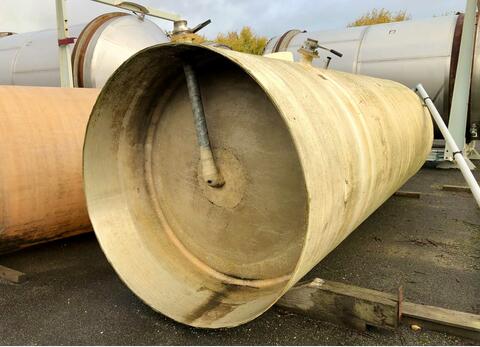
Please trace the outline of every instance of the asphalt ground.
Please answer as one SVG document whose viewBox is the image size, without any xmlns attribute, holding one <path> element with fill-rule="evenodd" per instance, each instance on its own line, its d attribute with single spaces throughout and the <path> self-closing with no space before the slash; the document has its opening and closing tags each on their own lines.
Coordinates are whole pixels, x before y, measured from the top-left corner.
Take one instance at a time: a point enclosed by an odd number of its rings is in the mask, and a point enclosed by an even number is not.
<svg viewBox="0 0 480 347">
<path fill-rule="evenodd" d="M 166 345 L 448 345 L 470 345 L 473 341 L 441 333 L 424 330 L 416 333 L 407 326 L 394 332 L 371 329 L 363 333 L 315 320 L 274 307 L 259 318 L 238 328 L 217 330 L 201 330 L 179 324 L 154 311 L 144 304 L 120 281 L 100 249 L 93 233 L 44 245 L 0 257 L 0 264 L 27 273 L 28 281 L 18 286 L 0 281 L 0 344 L 5 345 L 92 345 Z M 421 192 L 421 199 L 393 196 L 336 249 L 307 275 L 305 279 L 316 277 L 393 293 L 403 285 L 407 301 L 480 314 L 480 211 L 469 193 L 446 192 L 441 189 L 443 184 L 466 185 L 459 171 L 423 169 L 401 190 Z"/>
</svg>

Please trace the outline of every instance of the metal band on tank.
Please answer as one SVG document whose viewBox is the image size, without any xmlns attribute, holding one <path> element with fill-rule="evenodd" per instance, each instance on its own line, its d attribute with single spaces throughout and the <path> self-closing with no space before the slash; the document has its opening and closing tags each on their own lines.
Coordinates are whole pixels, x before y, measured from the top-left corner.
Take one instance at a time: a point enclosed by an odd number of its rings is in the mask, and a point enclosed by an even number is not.
<svg viewBox="0 0 480 347">
<path fill-rule="evenodd" d="M 83 29 L 78 38 L 73 50 L 72 55 L 73 76 L 74 80 L 74 87 L 84 87 L 83 75 L 84 71 L 85 55 L 91 40 L 98 28 L 111 19 L 123 16 L 127 16 L 129 14 L 118 12 L 104 14 L 99 16 L 93 20 Z"/>
<path fill-rule="evenodd" d="M 469 130 L 476 124 L 480 123 L 480 101 L 478 100 L 480 97 L 478 90 L 480 75 L 480 67 L 479 56 L 480 52 L 479 29 L 478 25 L 479 23 L 479 15 L 477 12 L 477 26 L 476 37 L 475 54 L 473 62 L 474 66 L 472 72 L 471 92 L 467 123 L 466 135 L 467 143 L 474 139 L 478 139 L 478 137 L 472 138 Z M 450 111 L 455 82 L 460 49 L 461 43 L 462 33 L 464 22 L 464 14 L 460 13 L 458 16 L 454 34 L 451 57 L 448 98 L 446 100 L 447 105 L 446 109 Z M 444 118 L 447 122 L 450 116 L 444 115 Z"/>
<path fill-rule="evenodd" d="M 272 41 L 276 39 L 276 37 L 273 37 L 269 39 L 264 47 L 261 55 L 263 56 L 267 54 L 268 54 L 267 52 L 267 48 Z M 274 52 L 269 52 L 269 53 L 273 53 Z"/>
<path fill-rule="evenodd" d="M 303 30 L 303 31 L 297 29 L 293 29 L 288 31 L 281 36 L 278 40 L 273 49 L 271 53 L 283 52 L 288 50 L 288 47 L 292 39 L 297 35 L 301 33 L 305 33 L 307 31 Z"/>
<path fill-rule="evenodd" d="M 476 136 L 472 133 L 472 139 L 478 140 L 480 137 L 480 132 L 478 131 L 480 127 L 480 38 L 479 13 L 477 13 L 477 27 L 475 44 L 473 69 L 472 74 L 472 80 L 470 102 L 470 123 L 471 127 L 477 130 Z"/>
<path fill-rule="evenodd" d="M 451 56 L 450 67 L 449 81 L 448 88 L 448 98 L 446 98 L 446 107 L 445 109 L 449 110 L 451 106 L 451 100 L 452 100 L 455 81 L 459 55 L 462 33 L 464 21 L 464 13 L 457 14 L 458 15 L 454 33 Z M 445 119 L 446 114 L 443 118 Z M 448 119 L 445 120 L 448 121 Z"/>
</svg>

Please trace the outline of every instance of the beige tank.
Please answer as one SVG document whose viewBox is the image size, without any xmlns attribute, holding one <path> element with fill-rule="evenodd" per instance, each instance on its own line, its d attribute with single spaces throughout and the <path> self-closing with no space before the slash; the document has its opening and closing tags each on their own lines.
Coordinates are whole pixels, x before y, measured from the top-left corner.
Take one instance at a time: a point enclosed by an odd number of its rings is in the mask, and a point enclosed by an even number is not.
<svg viewBox="0 0 480 347">
<path fill-rule="evenodd" d="M 0 156 L 2 160 L 0 167 L 0 207 L 0 254 L 43 242 L 74 235 L 91 230 L 83 192 L 82 179 L 82 146 L 88 118 L 99 91 L 94 89 L 70 89 L 10 86 L 0 86 Z"/>
<path fill-rule="evenodd" d="M 84 150 L 84 180 L 89 213 L 103 251 L 123 281 L 148 305 L 175 320 L 192 326 L 209 328 L 232 327 L 249 321 L 263 313 L 420 169 L 431 149 L 434 130 L 429 114 L 416 94 L 398 83 L 368 77 L 318 69 L 307 65 L 224 50 L 184 44 L 158 45 L 140 52 L 120 68 L 102 90 L 89 122 Z M 217 167 L 226 182 L 221 188 L 208 186 L 200 175 L 199 151 L 183 67 L 186 61 L 193 65 L 199 80 L 210 138 Z"/>
</svg>

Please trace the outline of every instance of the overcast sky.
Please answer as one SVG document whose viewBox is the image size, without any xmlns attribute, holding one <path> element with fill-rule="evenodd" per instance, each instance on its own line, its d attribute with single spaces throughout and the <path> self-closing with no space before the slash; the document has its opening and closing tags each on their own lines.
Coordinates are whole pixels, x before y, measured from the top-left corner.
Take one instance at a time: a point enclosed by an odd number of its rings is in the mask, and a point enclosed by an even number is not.
<svg viewBox="0 0 480 347">
<path fill-rule="evenodd" d="M 293 28 L 313 30 L 318 29 L 331 29 L 344 27 L 360 15 L 373 8 L 384 8 L 394 11 L 405 10 L 415 18 L 423 18 L 455 11 L 464 11 L 465 5 L 465 0 L 136 0 L 137 3 L 180 14 L 193 26 L 207 19 L 212 19 L 212 24 L 203 30 L 203 34 L 212 39 L 217 33 L 241 29 L 245 25 L 249 25 L 259 34 L 271 37 Z M 55 19 L 54 0 L 0 0 L 0 31 L 25 32 L 51 28 L 55 28 Z M 87 22 L 102 13 L 111 12 L 114 8 L 87 0 L 67 0 L 70 24 L 78 24 Z M 155 20 L 162 28 L 171 30 L 171 23 L 159 20 Z"/>
</svg>

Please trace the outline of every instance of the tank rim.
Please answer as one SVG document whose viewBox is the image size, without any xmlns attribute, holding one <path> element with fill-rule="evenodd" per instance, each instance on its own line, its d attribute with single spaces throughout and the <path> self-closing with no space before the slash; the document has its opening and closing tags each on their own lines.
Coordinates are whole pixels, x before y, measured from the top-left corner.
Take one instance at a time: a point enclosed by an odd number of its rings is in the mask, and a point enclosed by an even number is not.
<svg viewBox="0 0 480 347">
<path fill-rule="evenodd" d="M 256 311 L 247 318 L 233 321 L 228 324 L 224 324 L 218 325 L 216 321 L 209 325 L 199 324 L 194 321 L 188 323 L 190 325 L 199 328 L 216 329 L 214 328 L 235 327 L 245 324 L 259 317 L 274 305 L 298 280 L 299 269 L 306 255 L 306 245 L 309 235 L 313 232 L 311 227 L 310 218 L 310 205 L 311 199 L 308 180 L 304 168 L 306 159 L 301 154 L 297 137 L 293 135 L 291 129 L 287 127 L 301 168 L 306 196 L 306 220 L 300 250 L 293 269 L 290 274 L 275 278 L 273 282 L 269 279 L 262 281 L 236 279 L 232 276 L 229 280 L 233 286 L 242 286 L 246 289 L 256 288 L 260 289 L 275 288 L 275 293 L 267 305 L 263 305 L 260 309 L 254 310 L 250 309 L 249 312 Z M 272 104 L 285 124 L 287 124 L 288 118 L 268 91 L 268 87 L 263 84 L 252 71 L 245 66 L 238 60 L 226 53 L 228 52 L 232 55 L 245 53 L 228 51 L 219 48 L 191 43 L 170 42 L 160 44 L 146 48 L 138 52 L 123 63 L 109 79 L 104 87 L 103 87 L 92 112 L 93 116 L 97 107 L 108 92 L 109 86 L 127 70 L 134 60 L 142 60 L 143 56 L 156 50 L 163 49 L 178 49 L 178 47 L 182 47 L 187 50 L 197 49 L 207 51 L 211 54 L 219 56 L 229 61 L 237 66 L 258 85 Z M 161 313 L 182 324 L 187 324 L 180 316 L 173 315 L 171 312 L 160 311 L 141 297 L 132 289 L 127 280 L 115 269 L 116 272 L 125 284 L 143 301 L 154 310 Z M 88 122 L 85 139 L 87 139 L 93 121 L 91 116 Z M 84 186 L 85 192 L 87 191 L 86 182 L 84 179 Z M 107 254 L 101 242 L 100 245 L 105 254 Z M 87 207 L 91 216 L 89 205 L 87 198 Z M 84 156 L 84 177 L 85 175 L 85 154 Z M 85 140 L 84 147 L 84 154 L 87 144 Z M 215 277 L 220 282 L 222 278 Z M 263 59 L 267 58 L 259 56 Z M 92 224 L 95 224 L 92 219 Z"/>
</svg>

